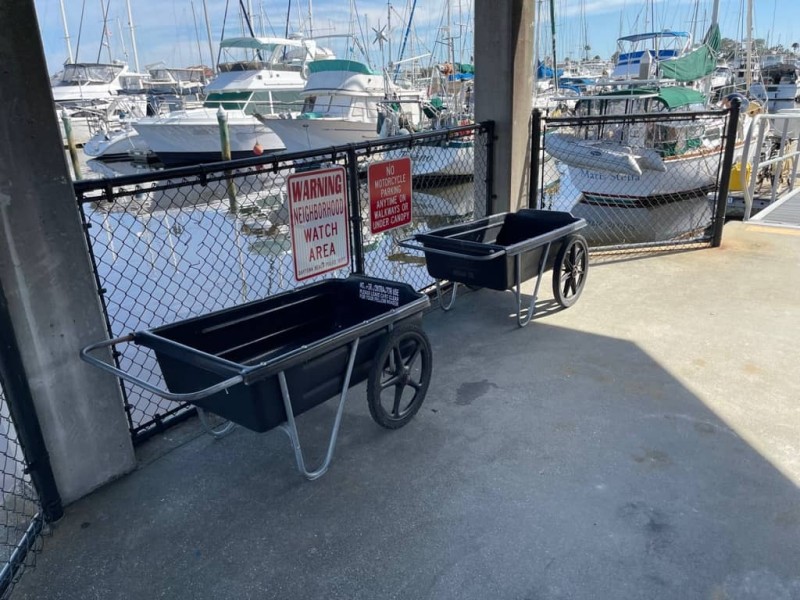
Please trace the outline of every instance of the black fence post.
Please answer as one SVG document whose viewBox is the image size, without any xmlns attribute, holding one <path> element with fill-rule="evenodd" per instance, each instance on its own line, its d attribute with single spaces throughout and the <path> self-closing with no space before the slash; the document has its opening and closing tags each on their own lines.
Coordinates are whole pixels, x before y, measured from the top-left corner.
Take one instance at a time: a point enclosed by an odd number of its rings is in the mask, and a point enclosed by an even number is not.
<svg viewBox="0 0 800 600">
<path fill-rule="evenodd" d="M 538 200 L 540 161 L 540 145 L 542 129 L 542 114 L 540 109 L 537 108 L 532 111 L 531 138 L 530 144 L 529 191 L 528 208 L 535 209 L 538 207 Z"/>
<path fill-rule="evenodd" d="M 27 466 L 26 471 L 30 475 L 39 497 L 45 522 L 53 522 L 63 517 L 63 507 L 54 476 L 22 360 L 5 293 L 0 282 L 0 376 L 7 398 L 8 407 Z"/>
<path fill-rule="evenodd" d="M 365 274 L 365 263 L 363 243 L 361 205 L 359 189 L 359 175 L 357 165 L 357 155 L 355 149 L 351 146 L 346 150 L 347 164 L 347 173 L 349 189 L 348 194 L 350 197 L 350 215 L 352 240 L 353 244 L 354 272 L 358 274 Z"/>
<path fill-rule="evenodd" d="M 486 133 L 486 158 L 487 162 L 486 167 L 485 185 L 486 201 L 486 216 L 494 214 L 494 189 L 493 185 L 494 179 L 494 121 L 485 121 L 480 124 L 484 129 Z"/>
<path fill-rule="evenodd" d="M 725 137 L 725 144 L 720 175 L 714 218 L 714 227 L 711 246 L 718 248 L 721 244 L 729 189 L 730 177 L 732 169 L 734 152 L 738 127 L 741 104 L 739 98 L 732 98 L 729 111 Z"/>
</svg>

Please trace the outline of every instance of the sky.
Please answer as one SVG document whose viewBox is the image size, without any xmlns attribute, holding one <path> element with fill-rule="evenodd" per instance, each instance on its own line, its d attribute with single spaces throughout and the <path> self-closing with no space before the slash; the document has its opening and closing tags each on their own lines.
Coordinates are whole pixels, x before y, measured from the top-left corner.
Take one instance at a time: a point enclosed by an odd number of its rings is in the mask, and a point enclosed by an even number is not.
<svg viewBox="0 0 800 600">
<path fill-rule="evenodd" d="M 700 38 L 710 21 L 711 1 L 702 0 L 555 0 L 557 57 L 581 58 L 588 44 L 590 56 L 609 57 L 615 50 L 617 37 L 640 31 L 666 29 L 694 31 Z M 203 0 L 130 0 L 140 68 L 160 62 L 177 67 L 211 63 Z M 389 52 L 396 57 L 405 31 L 412 0 L 391 0 L 391 14 L 386 0 L 295 0 L 291 5 L 289 32 L 300 31 L 313 22 L 313 34 L 347 33 L 350 26 L 361 33 L 374 65 L 388 62 Z M 125 0 L 63 0 L 73 53 L 81 61 L 125 60 L 133 67 L 134 61 Z M 795 0 L 754 0 L 754 37 L 767 39 L 770 45 L 781 44 L 787 47 L 800 40 L 800 3 Z M 430 53 L 441 61 L 444 45 L 435 41 L 446 23 L 447 0 L 417 0 L 412 26 L 411 47 L 406 49 L 405 57 Z M 49 72 L 55 73 L 68 58 L 59 0 L 35 0 Z M 288 0 L 241 0 L 246 7 L 252 8 L 254 28 L 259 35 L 285 35 Z M 471 5 L 474 0 L 450 0 L 450 30 L 454 40 L 456 60 L 470 62 L 473 25 Z M 239 0 L 205 0 L 215 52 L 224 27 L 226 37 L 243 34 L 238 10 Z M 741 39 L 744 35 L 744 0 L 720 0 L 720 24 L 723 37 Z M 540 20 L 540 45 L 548 55 L 551 44 L 549 17 L 546 13 Z M 376 42 L 376 30 L 386 27 L 389 13 L 391 17 L 390 41 L 382 46 Z M 105 6 L 110 43 L 101 46 Z M 545 13 L 549 12 L 549 3 L 538 0 Z M 698 26 L 692 26 L 696 13 Z M 230 5 L 225 19 L 226 4 Z"/>
</svg>

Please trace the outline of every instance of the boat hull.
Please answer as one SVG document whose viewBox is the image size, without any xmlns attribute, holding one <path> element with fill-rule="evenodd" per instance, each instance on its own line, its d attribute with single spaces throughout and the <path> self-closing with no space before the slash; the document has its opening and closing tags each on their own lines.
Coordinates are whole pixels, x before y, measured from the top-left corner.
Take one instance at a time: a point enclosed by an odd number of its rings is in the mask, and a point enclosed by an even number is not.
<svg viewBox="0 0 800 600">
<path fill-rule="evenodd" d="M 569 165 L 569 171 L 573 184 L 583 195 L 586 202 L 608 205 L 637 207 L 676 202 L 705 193 L 715 187 L 721 155 L 719 149 L 711 149 L 690 154 L 664 159 L 665 171 L 642 170 L 640 174 L 632 173 L 614 173 L 607 171 L 595 170 L 582 166 Z"/>
<path fill-rule="evenodd" d="M 119 160 L 125 160 L 134 155 L 143 155 L 149 153 L 149 148 L 135 130 L 131 129 L 108 132 L 100 132 L 96 134 L 84 144 L 83 151 L 87 156 L 108 161 Z"/>
<path fill-rule="evenodd" d="M 143 119 L 133 125 L 148 148 L 167 166 L 173 166 L 222 161 L 220 131 L 215 110 L 199 109 L 189 111 L 181 111 L 162 117 Z M 242 113 L 236 114 L 232 110 L 228 114 L 228 125 L 232 159 L 254 156 L 256 145 L 260 146 L 262 152 L 267 153 L 279 151 L 284 147 L 279 137 L 269 128 L 253 117 Z"/>
<path fill-rule="evenodd" d="M 570 210 L 575 217 L 585 219 L 588 225 L 582 232 L 591 247 L 615 246 L 625 244 L 641 244 L 671 241 L 698 235 L 710 225 L 713 212 L 714 200 L 699 192 L 695 197 L 685 197 L 682 201 L 663 204 L 631 204 L 623 206 L 606 204 L 591 203 L 581 200 Z"/>
<path fill-rule="evenodd" d="M 285 148 L 286 152 L 298 152 L 377 139 L 379 135 L 375 123 L 362 121 L 350 121 L 342 119 L 279 119 L 267 119 L 272 131 L 278 136 Z"/>
<path fill-rule="evenodd" d="M 581 193 L 580 201 L 572 208 L 573 215 L 587 220 L 588 225 L 585 235 L 592 246 L 662 242 L 697 234 L 710 224 L 713 211 L 713 200 L 709 200 L 709 193 L 716 188 L 720 151 L 716 149 L 683 156 L 664 159 L 665 171 L 644 170 L 641 174 L 618 174 L 570 166 L 569 172 L 572 183 Z"/>
</svg>

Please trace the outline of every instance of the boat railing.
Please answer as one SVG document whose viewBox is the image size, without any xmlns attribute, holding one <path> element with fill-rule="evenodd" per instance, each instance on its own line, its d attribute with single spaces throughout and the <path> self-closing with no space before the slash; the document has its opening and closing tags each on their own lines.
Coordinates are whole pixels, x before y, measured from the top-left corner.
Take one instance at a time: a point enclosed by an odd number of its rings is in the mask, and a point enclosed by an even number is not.
<svg viewBox="0 0 800 600">
<path fill-rule="evenodd" d="M 752 213 L 756 188 L 761 178 L 759 174 L 768 174 L 771 179 L 771 184 L 768 203 L 772 204 L 780 198 L 786 198 L 800 193 L 800 188 L 794 188 L 800 162 L 800 110 L 790 110 L 772 114 L 757 114 L 752 120 L 745 137 L 743 152 L 738 162 L 739 184 L 744 196 L 744 220 L 750 220 Z M 765 147 L 770 149 L 766 152 L 762 152 Z M 785 183 L 785 190 L 780 186 Z"/>
</svg>

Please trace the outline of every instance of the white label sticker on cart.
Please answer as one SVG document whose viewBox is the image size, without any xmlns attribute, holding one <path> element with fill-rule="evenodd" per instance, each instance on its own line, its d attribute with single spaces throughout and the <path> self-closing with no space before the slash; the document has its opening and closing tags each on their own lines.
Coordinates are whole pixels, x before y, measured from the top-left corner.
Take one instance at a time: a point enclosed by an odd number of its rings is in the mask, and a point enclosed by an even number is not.
<svg viewBox="0 0 800 600">
<path fill-rule="evenodd" d="M 287 179 L 290 218 L 295 274 L 295 278 L 299 281 L 348 266 L 350 262 L 347 196 L 347 181 L 344 167 L 331 168 L 292 174 Z"/>
<path fill-rule="evenodd" d="M 399 306 L 399 289 L 381 284 L 375 284 L 367 282 L 360 282 L 359 298 L 365 300 L 397 307 Z"/>
</svg>

